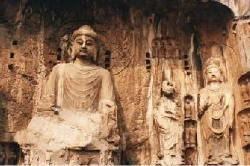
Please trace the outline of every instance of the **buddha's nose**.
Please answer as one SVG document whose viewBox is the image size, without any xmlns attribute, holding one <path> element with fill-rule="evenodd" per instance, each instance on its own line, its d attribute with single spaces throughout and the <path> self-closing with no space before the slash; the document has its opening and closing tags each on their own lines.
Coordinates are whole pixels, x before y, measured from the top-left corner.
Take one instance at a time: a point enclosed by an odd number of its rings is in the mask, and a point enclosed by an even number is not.
<svg viewBox="0 0 250 166">
<path fill-rule="evenodd" d="M 86 48 L 86 42 L 83 42 L 82 44 L 82 48 Z"/>
</svg>

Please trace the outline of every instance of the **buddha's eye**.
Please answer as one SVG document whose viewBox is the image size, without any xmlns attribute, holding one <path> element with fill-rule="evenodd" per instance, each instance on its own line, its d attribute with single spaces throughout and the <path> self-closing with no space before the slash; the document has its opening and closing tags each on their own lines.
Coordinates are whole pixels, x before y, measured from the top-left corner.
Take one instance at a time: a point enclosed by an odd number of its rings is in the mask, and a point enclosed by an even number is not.
<svg viewBox="0 0 250 166">
<path fill-rule="evenodd" d="M 94 44 L 94 42 L 90 40 L 87 40 L 86 43 L 87 46 L 93 46 Z"/>
<path fill-rule="evenodd" d="M 82 45 L 83 43 L 83 41 L 81 40 L 77 40 L 76 42 L 77 44 Z"/>
</svg>

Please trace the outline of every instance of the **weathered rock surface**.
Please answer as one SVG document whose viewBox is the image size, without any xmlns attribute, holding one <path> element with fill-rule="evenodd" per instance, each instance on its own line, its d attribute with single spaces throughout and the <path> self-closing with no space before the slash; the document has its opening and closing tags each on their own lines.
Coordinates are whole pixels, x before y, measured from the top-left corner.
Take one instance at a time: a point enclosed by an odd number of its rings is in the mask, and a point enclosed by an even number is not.
<svg viewBox="0 0 250 166">
<path fill-rule="evenodd" d="M 165 78 L 175 83 L 175 100 L 170 100 L 178 105 L 178 123 L 181 128 L 178 141 L 179 153 L 186 164 L 202 164 L 206 161 L 203 151 L 200 120 L 198 118 L 199 99 L 198 95 L 201 89 L 207 86 L 203 71 L 205 67 L 205 62 L 212 56 L 218 56 L 222 59 L 226 81 L 231 86 L 235 102 L 232 132 L 232 137 L 230 141 L 231 155 L 237 157 L 238 164 L 250 164 L 249 117 L 250 98 L 249 75 L 250 66 L 249 51 L 249 27 L 250 3 L 246 0 L 186 0 L 182 1 L 146 0 L 140 1 L 110 0 L 103 2 L 98 0 L 90 1 L 73 1 L 57 0 L 53 1 L 45 0 L 34 1 L 30 0 L 1 0 L 0 5 L 0 117 L 1 154 L 0 163 L 7 164 L 22 164 L 25 160 L 19 146 L 13 140 L 15 135 L 26 129 L 32 134 L 42 135 L 39 139 L 47 140 L 52 133 L 56 140 L 49 140 L 55 149 L 51 148 L 52 152 L 46 152 L 39 151 L 47 144 L 42 144 L 33 151 L 32 161 L 38 161 L 37 156 L 41 157 L 40 164 L 45 163 L 50 157 L 50 162 L 62 164 L 71 161 L 71 164 L 79 162 L 88 164 L 92 155 L 94 164 L 100 160 L 99 151 L 83 151 L 79 153 L 73 149 L 56 151 L 64 146 L 58 142 L 65 141 L 65 146 L 79 144 L 81 140 L 74 141 L 78 134 L 85 134 L 86 127 L 83 120 L 73 125 L 69 116 L 65 117 L 64 123 L 58 119 L 61 115 L 48 114 L 42 115 L 36 114 L 37 106 L 41 96 L 44 83 L 54 66 L 70 60 L 69 50 L 71 33 L 82 25 L 87 24 L 92 26 L 100 36 L 102 40 L 97 61 L 98 65 L 109 70 L 114 85 L 117 107 L 117 115 L 121 150 L 119 162 L 123 164 L 155 164 L 165 157 L 158 154 L 159 144 L 159 131 L 172 131 L 172 127 L 159 129 L 155 119 L 156 111 L 162 96 L 162 83 Z M 65 133 L 74 132 L 70 140 L 64 135 L 53 133 L 61 128 Z M 48 130 L 43 129 L 56 123 L 59 127 Z M 42 121 L 48 123 L 43 128 L 39 128 Z M 75 125 L 83 125 L 84 127 L 68 128 Z M 98 135 L 100 131 L 93 128 L 93 132 Z M 88 144 L 88 140 L 82 140 L 81 144 Z M 94 123 L 100 119 L 94 117 Z M 89 142 L 99 142 L 91 139 Z M 213 48 L 217 48 L 216 52 Z"/>
</svg>

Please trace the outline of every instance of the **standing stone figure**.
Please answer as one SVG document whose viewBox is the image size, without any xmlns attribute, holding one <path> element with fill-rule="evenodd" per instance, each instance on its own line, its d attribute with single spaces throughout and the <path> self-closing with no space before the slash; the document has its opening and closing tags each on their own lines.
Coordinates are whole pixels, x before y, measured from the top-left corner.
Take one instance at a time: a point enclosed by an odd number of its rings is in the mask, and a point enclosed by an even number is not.
<svg viewBox="0 0 250 166">
<path fill-rule="evenodd" d="M 179 104 L 180 101 L 177 100 L 175 96 L 175 89 L 173 84 L 166 80 L 162 82 L 162 89 L 163 95 L 160 100 L 159 104 L 155 112 L 155 120 L 157 128 L 159 146 L 158 155 L 159 159 L 158 164 L 163 165 L 174 165 L 185 164 L 183 163 L 182 152 L 182 144 L 180 140 L 181 137 L 182 139 L 182 133 L 181 135 L 182 128 L 179 123 L 180 113 L 181 110 Z"/>
<path fill-rule="evenodd" d="M 191 121 L 186 121 L 185 124 L 185 132 L 184 139 L 186 149 L 188 147 L 190 147 L 195 148 L 196 146 L 196 125 L 194 120 L 189 120 Z"/>
<path fill-rule="evenodd" d="M 4 150 L 4 145 L 2 144 L 0 144 L 0 165 L 5 165 L 6 155 L 5 148 Z"/>
<path fill-rule="evenodd" d="M 243 99 L 243 102 L 247 104 L 250 100 L 250 82 L 249 78 L 247 78 L 242 82 L 241 87 L 241 95 Z"/>
<path fill-rule="evenodd" d="M 185 118 L 186 120 L 191 119 L 193 119 L 193 115 L 195 110 L 195 106 L 194 104 L 193 97 L 190 95 L 188 95 L 184 97 L 184 104 Z"/>
<path fill-rule="evenodd" d="M 104 157 L 113 150 L 117 150 L 119 139 L 117 125 L 117 113 L 112 80 L 110 72 L 96 65 L 97 56 L 98 56 L 99 41 L 98 36 L 94 30 L 89 25 L 84 25 L 72 33 L 72 44 L 71 53 L 72 59 L 70 63 L 57 64 L 53 69 L 44 88 L 40 101 L 37 107 L 37 112 L 33 117 L 26 130 L 17 134 L 15 139 L 20 144 L 30 144 L 38 150 L 42 151 L 46 157 L 39 156 L 39 160 L 43 160 L 50 164 L 66 164 L 71 162 L 60 162 L 60 157 L 54 156 L 65 149 L 79 149 L 83 148 L 87 150 L 98 150 L 105 156 L 100 156 L 100 161 L 97 163 L 91 163 L 91 157 L 87 163 L 94 164 L 106 164 L 113 163 Z M 58 161 L 50 161 L 51 157 L 56 159 Z M 86 164 L 79 160 L 79 164 Z"/>
<path fill-rule="evenodd" d="M 232 153 L 230 148 L 231 144 L 230 139 L 232 135 L 231 130 L 229 130 L 233 128 L 234 114 L 234 100 L 233 93 L 231 88 L 224 80 L 223 75 L 223 71 L 221 67 L 221 59 L 217 58 L 211 58 L 206 61 L 204 73 L 205 75 L 206 84 L 205 88 L 200 90 L 199 106 L 199 110 L 198 115 L 200 119 L 201 130 L 202 140 L 202 146 L 203 152 L 205 159 L 205 164 L 210 164 L 214 165 L 221 164 L 238 164 L 237 160 L 232 157 Z"/>
</svg>

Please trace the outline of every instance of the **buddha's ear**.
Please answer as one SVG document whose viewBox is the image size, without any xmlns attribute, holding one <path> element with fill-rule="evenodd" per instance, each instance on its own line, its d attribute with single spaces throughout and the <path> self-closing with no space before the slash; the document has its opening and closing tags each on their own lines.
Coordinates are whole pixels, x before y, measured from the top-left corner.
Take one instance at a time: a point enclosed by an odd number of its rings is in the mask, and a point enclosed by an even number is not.
<svg viewBox="0 0 250 166">
<path fill-rule="evenodd" d="M 67 51 L 68 53 L 71 57 L 71 61 L 75 59 L 75 48 L 73 46 L 73 42 L 71 42 L 71 44 L 68 49 Z"/>
<path fill-rule="evenodd" d="M 97 64 L 97 63 L 99 56 L 99 51 L 100 53 L 99 47 L 96 52 L 93 56 L 92 58 L 95 64 Z"/>
</svg>

